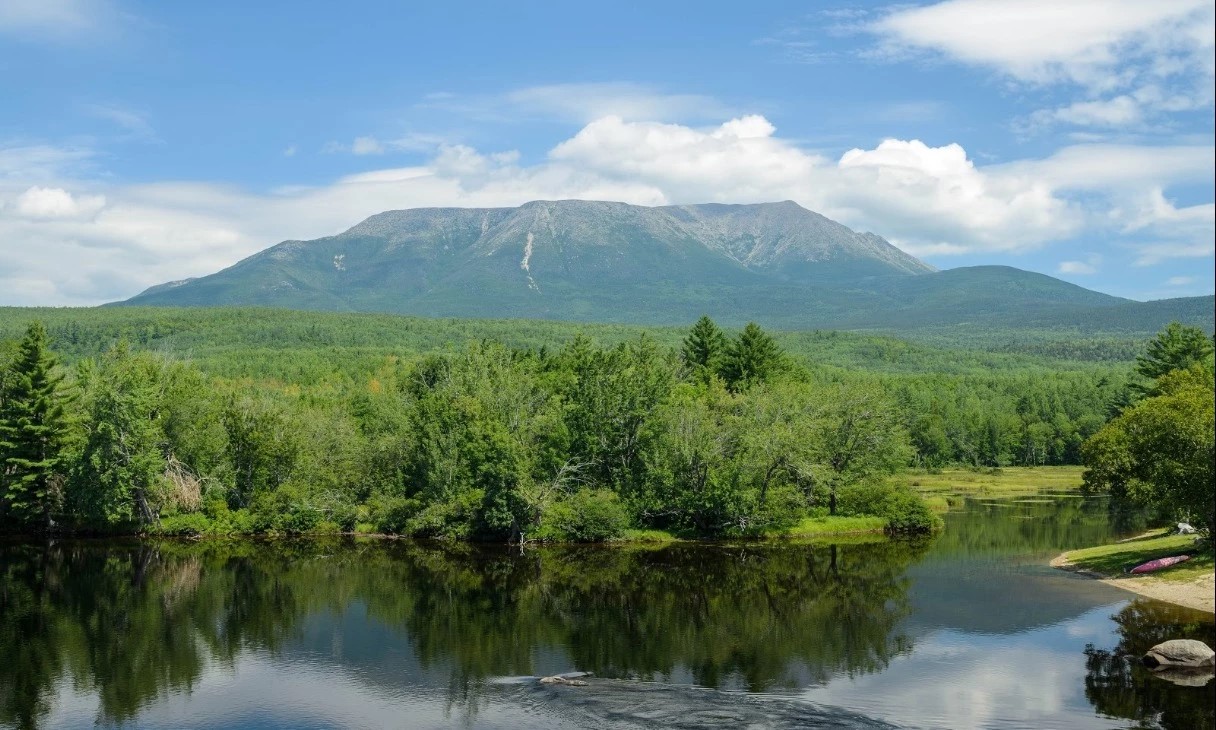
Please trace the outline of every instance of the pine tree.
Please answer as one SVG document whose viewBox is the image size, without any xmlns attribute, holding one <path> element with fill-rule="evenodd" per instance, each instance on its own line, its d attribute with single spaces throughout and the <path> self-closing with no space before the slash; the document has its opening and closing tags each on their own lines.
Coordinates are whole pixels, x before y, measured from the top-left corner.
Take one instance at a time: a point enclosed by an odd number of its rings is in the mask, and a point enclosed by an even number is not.
<svg viewBox="0 0 1216 730">
<path fill-rule="evenodd" d="M 55 372 L 56 360 L 47 345 L 47 333 L 40 321 L 30 325 L 18 348 L 16 357 L 4 374 L 3 389 L 0 393 L 0 521 L 10 524 L 28 526 L 40 523 L 49 528 L 53 525 L 51 514 L 57 503 L 55 481 L 59 475 L 66 424 L 61 386 L 62 375 Z"/>
<path fill-rule="evenodd" d="M 782 353 L 776 342 L 755 323 L 750 322 L 728 348 L 721 370 L 723 378 L 732 390 L 741 390 L 755 383 L 766 381 L 777 367 L 782 357 Z"/>
<path fill-rule="evenodd" d="M 1144 353 L 1137 358 L 1136 372 L 1146 378 L 1155 380 L 1172 371 L 1186 369 L 1196 364 L 1211 363 L 1213 351 L 1213 343 L 1200 328 L 1184 326 L 1177 322 L 1172 322 L 1148 344 Z"/>
<path fill-rule="evenodd" d="M 725 336 L 715 323 L 707 316 L 702 316 L 691 329 L 689 333 L 683 342 L 682 359 L 689 367 L 698 372 L 704 370 L 715 371 L 720 364 L 721 359 L 727 349 L 727 342 Z"/>
</svg>

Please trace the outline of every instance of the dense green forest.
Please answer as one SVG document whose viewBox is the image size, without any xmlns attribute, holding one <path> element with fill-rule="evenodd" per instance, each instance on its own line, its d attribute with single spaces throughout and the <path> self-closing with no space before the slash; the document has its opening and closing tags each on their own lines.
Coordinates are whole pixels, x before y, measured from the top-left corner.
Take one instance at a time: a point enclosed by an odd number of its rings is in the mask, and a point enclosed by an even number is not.
<svg viewBox="0 0 1216 730">
<path fill-rule="evenodd" d="M 1094 362 L 930 346 L 870 335 L 829 332 L 767 334 L 757 326 L 725 333 L 705 318 L 690 330 L 499 321 L 463 321 L 242 309 L 7 310 L 0 310 L 0 442 L 8 455 L 0 517 L 8 529 L 66 528 L 211 532 L 362 530 L 432 537 L 601 540 L 650 527 L 689 535 L 744 536 L 780 531 L 809 514 L 880 514 L 895 529 L 927 530 L 934 521 L 917 496 L 887 485 L 885 476 L 909 465 L 931 468 L 958 463 L 979 467 L 1080 463 L 1082 444 L 1136 394 L 1131 363 Z M 38 450 L 18 453 L 12 423 L 42 423 Z"/>
</svg>

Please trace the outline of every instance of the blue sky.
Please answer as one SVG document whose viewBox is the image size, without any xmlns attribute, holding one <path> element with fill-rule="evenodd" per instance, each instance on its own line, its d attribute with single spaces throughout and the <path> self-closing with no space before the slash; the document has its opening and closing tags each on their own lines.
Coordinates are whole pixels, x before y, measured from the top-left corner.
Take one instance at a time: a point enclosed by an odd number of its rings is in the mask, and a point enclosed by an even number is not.
<svg viewBox="0 0 1216 730">
<path fill-rule="evenodd" d="M 940 268 L 997 262 L 1048 273 L 1091 288 L 1141 300 L 1214 292 L 1213 2 L 1189 0 L 955 0 L 923 4 L 645 3 L 634 8 L 578 3 L 225 2 L 171 3 L 124 0 L 0 0 L 0 304 L 93 304 L 127 297 L 154 283 L 213 272 L 280 240 L 334 234 L 381 210 L 436 205 L 513 205 L 539 198 L 611 199 L 643 204 L 793 200 L 855 228 L 874 231 Z"/>
</svg>

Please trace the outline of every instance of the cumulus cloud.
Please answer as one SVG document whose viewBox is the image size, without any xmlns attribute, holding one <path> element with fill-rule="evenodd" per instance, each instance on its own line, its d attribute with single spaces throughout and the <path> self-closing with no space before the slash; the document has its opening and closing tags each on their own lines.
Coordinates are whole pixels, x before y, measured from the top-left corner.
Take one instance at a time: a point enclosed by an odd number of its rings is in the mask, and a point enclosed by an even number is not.
<svg viewBox="0 0 1216 730">
<path fill-rule="evenodd" d="M 151 284 L 209 273 L 283 239 L 308 239 L 336 233 L 383 210 L 431 206 L 510 206 L 537 199 L 585 198 L 649 205 L 707 202 L 763 202 L 789 199 L 860 230 L 873 230 L 916 254 L 943 255 L 999 251 L 1021 252 L 1094 231 L 1133 246 L 1145 264 L 1171 257 L 1212 255 L 1212 206 L 1179 206 L 1166 195 L 1171 186 L 1213 176 L 1211 147 L 1076 146 L 1043 159 L 981 166 L 957 143 L 935 147 L 916 140 L 888 139 L 869 149 L 854 149 L 833 160 L 780 137 L 767 118 L 751 114 L 709 128 L 628 120 L 614 115 L 595 120 L 552 148 L 545 160 L 524 165 L 515 151 L 486 152 L 466 145 L 440 144 L 425 163 L 349 175 L 326 185 L 255 192 L 204 183 L 121 185 L 82 181 L 71 156 L 23 152 L 9 157 L 21 164 L 4 171 L 5 150 L 0 150 L 0 240 L 21 243 L 0 248 L 0 288 L 9 303 L 90 304 L 129 296 Z M 54 180 L 29 181 L 22 173 L 40 168 Z M 1074 262 L 1096 267 L 1098 262 L 1081 258 Z"/>
<path fill-rule="evenodd" d="M 17 216 L 34 219 L 71 219 L 92 217 L 105 206 L 105 197 L 100 195 L 89 195 L 75 196 L 61 188 L 46 188 L 35 186 L 29 188 L 15 199 L 14 211 Z"/>
</svg>

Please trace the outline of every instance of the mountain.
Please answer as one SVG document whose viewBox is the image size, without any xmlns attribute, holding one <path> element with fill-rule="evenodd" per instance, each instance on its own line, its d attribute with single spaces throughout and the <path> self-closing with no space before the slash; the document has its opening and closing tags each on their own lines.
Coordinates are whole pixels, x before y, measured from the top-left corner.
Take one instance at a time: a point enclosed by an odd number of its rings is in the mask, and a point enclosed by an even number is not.
<svg viewBox="0 0 1216 730">
<path fill-rule="evenodd" d="M 395 312 L 431 316 L 526 318 L 680 324 L 707 313 L 728 325 L 752 320 L 787 329 L 916 327 L 959 324 L 1020 325 L 1031 319 L 1045 326 L 1071 326 L 1096 313 L 1105 314 L 1115 330 L 1119 321 L 1169 319 L 1174 307 L 1154 302 L 1155 308 L 1092 291 L 1043 275 L 1006 267 L 970 267 L 939 272 L 872 233 L 859 233 L 790 201 L 769 204 L 644 207 L 611 202 L 567 200 L 531 202 L 516 208 L 432 208 L 391 211 L 375 215 L 339 235 L 308 241 L 284 241 L 213 275 L 156 285 L 122 304 L 195 306 L 252 305 L 318 310 Z"/>
</svg>

